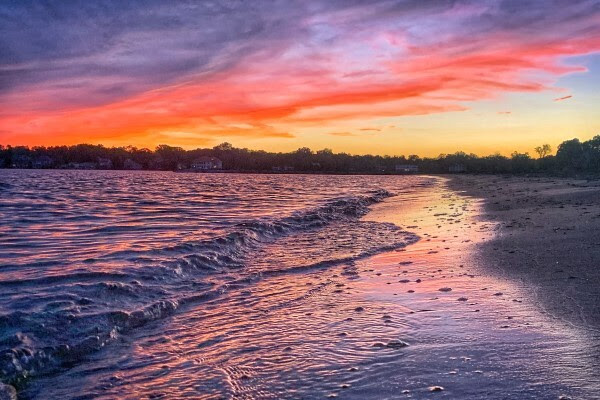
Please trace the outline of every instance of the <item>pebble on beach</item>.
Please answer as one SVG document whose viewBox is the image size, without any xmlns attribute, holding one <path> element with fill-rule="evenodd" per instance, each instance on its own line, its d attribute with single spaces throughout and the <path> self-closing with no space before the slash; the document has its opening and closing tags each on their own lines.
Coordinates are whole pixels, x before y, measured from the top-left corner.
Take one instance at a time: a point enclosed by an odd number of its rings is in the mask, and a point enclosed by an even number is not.
<svg viewBox="0 0 600 400">
<path fill-rule="evenodd" d="M 372 347 L 379 348 L 383 348 L 398 349 L 403 348 L 408 346 L 408 343 L 405 342 L 400 340 L 392 340 L 385 344 L 381 342 L 377 342 L 372 345 Z"/>
<path fill-rule="evenodd" d="M 388 342 L 386 346 L 386 347 L 396 349 L 406 347 L 408 346 L 408 343 L 405 342 L 400 340 L 393 340 L 389 342 Z"/>
<path fill-rule="evenodd" d="M 0 400 L 17 400 L 17 394 L 15 388 L 12 386 L 0 383 Z"/>
<path fill-rule="evenodd" d="M 430 388 L 429 386 L 429 391 L 432 392 L 440 392 L 444 390 L 445 389 L 441 386 L 431 386 Z"/>
</svg>

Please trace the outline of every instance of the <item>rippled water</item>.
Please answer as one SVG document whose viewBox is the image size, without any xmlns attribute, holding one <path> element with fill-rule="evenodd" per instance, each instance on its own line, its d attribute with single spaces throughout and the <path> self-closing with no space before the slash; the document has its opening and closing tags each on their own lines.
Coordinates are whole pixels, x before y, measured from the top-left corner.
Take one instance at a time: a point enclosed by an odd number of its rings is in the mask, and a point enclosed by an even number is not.
<svg viewBox="0 0 600 400">
<path fill-rule="evenodd" d="M 492 398 L 556 398 L 563 393 L 591 397 L 598 365 L 585 346 L 598 341 L 566 327 L 559 328 L 529 303 L 519 286 L 479 276 L 475 244 L 494 236 L 494 225 L 477 219 L 477 203 L 444 189 L 443 179 L 411 176 L 342 176 L 187 174 L 144 172 L 58 171 L 4 171 L 0 171 L 0 379 L 17 387 L 24 398 L 254 398 L 394 398 L 401 397 Z M 444 388 L 440 393 L 428 391 L 437 385 Z M 447 285 L 454 290 L 440 292 Z"/>
<path fill-rule="evenodd" d="M 336 177 L 99 172 L 30 171 L 2 171 L 0 207 L 1 299 L 3 338 L 2 370 L 13 383 L 73 363 L 124 333 L 171 314 L 186 303 L 203 301 L 267 275 L 349 261 L 414 241 L 415 237 L 391 224 L 358 221 L 371 205 L 391 195 L 388 190 L 401 190 L 417 183 L 414 179 L 382 179 L 367 177 Z"/>
</svg>

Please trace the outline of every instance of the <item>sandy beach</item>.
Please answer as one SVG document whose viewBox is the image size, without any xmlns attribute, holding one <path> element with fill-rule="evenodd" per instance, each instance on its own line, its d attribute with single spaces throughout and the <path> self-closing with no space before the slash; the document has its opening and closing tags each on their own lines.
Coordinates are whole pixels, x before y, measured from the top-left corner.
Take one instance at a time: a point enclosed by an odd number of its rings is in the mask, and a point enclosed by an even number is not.
<svg viewBox="0 0 600 400">
<path fill-rule="evenodd" d="M 484 218 L 498 222 L 495 240 L 481 244 L 479 253 L 483 258 L 490 272 L 513 280 L 519 280 L 530 289 L 540 306 L 554 318 L 597 332 L 600 328 L 600 225 L 600 181 L 538 177 L 478 176 L 465 175 L 452 177 L 449 187 L 475 198 L 484 199 Z"/>
</svg>

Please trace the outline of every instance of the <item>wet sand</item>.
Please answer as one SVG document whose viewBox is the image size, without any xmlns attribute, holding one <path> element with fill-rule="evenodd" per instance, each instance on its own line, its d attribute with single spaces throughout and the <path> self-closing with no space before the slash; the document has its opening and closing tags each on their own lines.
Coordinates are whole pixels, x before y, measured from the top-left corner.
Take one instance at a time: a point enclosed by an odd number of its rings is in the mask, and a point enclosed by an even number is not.
<svg viewBox="0 0 600 400">
<path fill-rule="evenodd" d="M 600 329 L 600 181 L 594 181 L 540 177 L 473 176 L 452 176 L 449 187 L 475 198 L 484 199 L 484 218 L 498 223 L 495 240 L 480 245 L 479 252 L 489 273 L 516 281 L 521 281 L 535 300 L 551 317 L 597 333 Z"/>
</svg>

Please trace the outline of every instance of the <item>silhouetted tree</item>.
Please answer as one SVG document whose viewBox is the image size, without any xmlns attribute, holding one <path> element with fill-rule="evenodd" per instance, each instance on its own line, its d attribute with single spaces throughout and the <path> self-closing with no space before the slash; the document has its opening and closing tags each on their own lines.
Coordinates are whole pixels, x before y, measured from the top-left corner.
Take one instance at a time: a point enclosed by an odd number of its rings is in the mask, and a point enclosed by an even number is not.
<svg viewBox="0 0 600 400">
<path fill-rule="evenodd" d="M 579 170 L 583 165 L 583 147 L 579 139 L 573 139 L 564 142 L 560 144 L 557 151 L 556 158 L 558 165 L 564 169 L 568 169 Z"/>
<path fill-rule="evenodd" d="M 157 169 L 169 170 L 173 170 L 177 169 L 177 165 L 184 160 L 184 155 L 185 151 L 180 147 L 173 147 L 166 145 L 160 145 L 156 147 L 155 153 L 156 155 L 155 161 Z"/>
<path fill-rule="evenodd" d="M 540 159 L 545 157 L 551 153 L 552 149 L 550 145 L 548 144 L 543 144 L 545 145 L 535 147 L 535 151 Z"/>
<path fill-rule="evenodd" d="M 0 168 L 55 168 L 70 167 L 74 163 L 86 163 L 97 165 L 100 158 L 112 160 L 113 169 L 125 168 L 125 161 L 130 167 L 133 161 L 144 169 L 173 170 L 179 165 L 189 165 L 195 160 L 204 156 L 216 157 L 222 160 L 224 169 L 239 171 L 268 172 L 275 167 L 289 171 L 290 166 L 295 172 L 356 173 L 371 173 L 382 174 L 393 173 L 397 164 L 416 164 L 423 173 L 447 173 L 450 166 L 457 164 L 465 165 L 467 172 L 480 173 L 530 173 L 534 172 L 555 173 L 600 173 L 600 135 L 584 142 L 574 139 L 561 143 L 555 156 L 550 155 L 551 149 L 549 145 L 536 147 L 537 159 L 533 159 L 528 153 L 515 152 L 508 157 L 497 154 L 482 157 L 462 152 L 451 154 L 441 154 L 434 158 L 421 158 L 416 155 L 402 156 L 354 155 L 343 153 L 336 153 L 327 148 L 314 152 L 305 146 L 291 153 L 274 153 L 235 147 L 229 143 L 223 143 L 211 148 L 201 148 L 190 150 L 160 144 L 154 151 L 129 146 L 108 148 L 100 145 L 82 144 L 70 146 L 35 147 L 31 148 L 20 146 L 13 147 L 0 145 Z"/>
</svg>

